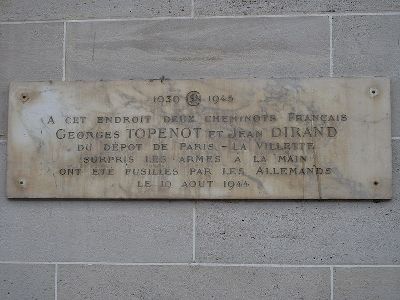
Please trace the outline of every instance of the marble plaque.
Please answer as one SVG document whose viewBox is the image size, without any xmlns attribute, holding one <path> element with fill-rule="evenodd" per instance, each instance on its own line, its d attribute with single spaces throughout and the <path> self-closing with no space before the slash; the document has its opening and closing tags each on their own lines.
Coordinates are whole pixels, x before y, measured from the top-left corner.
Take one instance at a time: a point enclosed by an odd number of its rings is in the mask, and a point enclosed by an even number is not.
<svg viewBox="0 0 400 300">
<path fill-rule="evenodd" d="M 264 80 L 257 79 L 167 80 L 92 82 L 16 82 L 11 84 L 9 101 L 8 172 L 7 178 L 8 198 L 35 198 L 208 199 L 385 199 L 391 197 L 391 137 L 389 80 L 384 78 L 321 78 L 316 79 Z"/>
</svg>

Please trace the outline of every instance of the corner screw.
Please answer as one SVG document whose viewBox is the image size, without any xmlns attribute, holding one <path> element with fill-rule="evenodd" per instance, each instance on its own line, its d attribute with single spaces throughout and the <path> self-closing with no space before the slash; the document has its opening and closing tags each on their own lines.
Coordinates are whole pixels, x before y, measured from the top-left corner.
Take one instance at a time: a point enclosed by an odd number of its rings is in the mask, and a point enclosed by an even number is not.
<svg viewBox="0 0 400 300">
<path fill-rule="evenodd" d="M 24 93 L 22 93 L 20 97 L 21 101 L 25 103 L 26 102 L 30 100 L 30 96 L 29 98 L 28 94 Z"/>
<path fill-rule="evenodd" d="M 22 188 L 24 188 L 26 186 L 26 182 L 25 179 L 21 178 L 19 180 L 18 178 L 17 184 Z"/>
<path fill-rule="evenodd" d="M 370 88 L 369 91 L 371 97 L 375 97 L 379 94 L 379 90 L 376 88 Z"/>
</svg>

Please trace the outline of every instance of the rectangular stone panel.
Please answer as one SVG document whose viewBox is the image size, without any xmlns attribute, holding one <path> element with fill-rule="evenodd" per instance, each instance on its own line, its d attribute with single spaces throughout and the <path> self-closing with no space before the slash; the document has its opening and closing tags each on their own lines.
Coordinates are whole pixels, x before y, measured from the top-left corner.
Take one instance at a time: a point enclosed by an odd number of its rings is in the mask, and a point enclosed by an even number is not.
<svg viewBox="0 0 400 300">
<path fill-rule="evenodd" d="M 190 16 L 191 10 L 191 0 L 171 0 L 167 1 L 151 0 L 105 0 L 87 1 L 71 0 L 67 1 L 57 0 L 37 0 L 33 1 L 29 0 L 8 0 L 0 2 L 0 21 L 15 21 L 38 20 L 70 19 L 117 18 L 144 17 L 167 17 Z"/>
<path fill-rule="evenodd" d="M 68 23 L 66 38 L 66 79 L 71 80 L 107 80 L 164 78 L 175 79 L 224 78 L 234 78 L 273 77 L 277 78 L 296 77 L 317 77 L 329 75 L 329 17 L 303 17 L 289 18 L 191 19 L 143 20 L 116 22 L 94 22 Z"/>
<path fill-rule="evenodd" d="M 155 198 L 258 199 L 383 199 L 391 197 L 391 154 L 389 81 L 383 78 L 341 79 L 269 80 L 221 79 L 207 80 L 84 82 L 59 82 L 13 83 L 10 88 L 7 195 L 12 198 Z"/>
<path fill-rule="evenodd" d="M 355 267 L 353 268 L 334 268 L 334 299 L 347 299 L 351 300 L 362 299 L 368 300 L 379 299 L 386 300 L 395 299 L 399 299 L 400 291 L 400 267 Z"/>
<path fill-rule="evenodd" d="M 44 300 L 54 299 L 55 295 L 54 281 L 55 275 L 55 265 L 19 264 L 8 264 L 0 263 L 0 299 L 46 299 Z"/>
<path fill-rule="evenodd" d="M 95 265 L 91 266 L 81 265 L 59 265 L 58 288 L 58 300 L 91 299 L 173 299 L 328 299 L 330 294 L 330 275 L 329 268 L 282 268 L 213 266 L 209 267 L 201 266 L 129 266 Z"/>
<path fill-rule="evenodd" d="M 263 0 L 222 0 L 218 1 L 212 0 L 194 0 L 194 9 L 195 15 L 205 16 L 232 15 L 261 15 L 280 14 L 303 13 L 323 13 L 346 12 L 373 12 L 396 11 L 400 11 L 400 4 L 398 0 L 382 0 L 378 1 L 368 0 L 355 0 L 351 1 L 345 0 L 319 0 L 299 1 L 281 0 L 283 1 Z"/>
</svg>

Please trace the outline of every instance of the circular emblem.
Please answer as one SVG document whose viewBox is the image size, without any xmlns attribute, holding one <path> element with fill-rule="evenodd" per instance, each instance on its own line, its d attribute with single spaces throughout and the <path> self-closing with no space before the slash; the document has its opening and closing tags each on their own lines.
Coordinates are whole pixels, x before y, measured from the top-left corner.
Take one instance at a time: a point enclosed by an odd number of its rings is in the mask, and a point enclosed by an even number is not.
<svg viewBox="0 0 400 300">
<path fill-rule="evenodd" d="M 199 92 L 196 91 L 192 91 L 187 94 L 186 99 L 187 104 L 191 106 L 196 106 L 200 104 L 201 100 L 201 96 Z"/>
</svg>

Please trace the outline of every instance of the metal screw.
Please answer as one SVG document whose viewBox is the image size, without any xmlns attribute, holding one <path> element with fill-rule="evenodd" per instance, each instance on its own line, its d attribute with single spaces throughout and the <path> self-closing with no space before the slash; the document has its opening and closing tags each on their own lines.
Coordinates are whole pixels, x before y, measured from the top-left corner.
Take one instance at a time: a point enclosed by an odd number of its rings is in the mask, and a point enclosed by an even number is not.
<svg viewBox="0 0 400 300">
<path fill-rule="evenodd" d="M 22 102 L 24 102 L 24 103 L 30 100 L 30 98 L 26 93 L 22 93 L 24 94 L 21 94 L 20 99 L 21 97 Z"/>
<path fill-rule="evenodd" d="M 26 186 L 25 185 L 25 180 L 21 178 L 18 180 L 18 184 L 22 187 Z"/>
<path fill-rule="evenodd" d="M 379 94 L 379 90 L 376 88 L 371 88 L 370 87 L 369 92 L 372 98 L 373 97 L 374 97 L 378 95 Z"/>
</svg>

